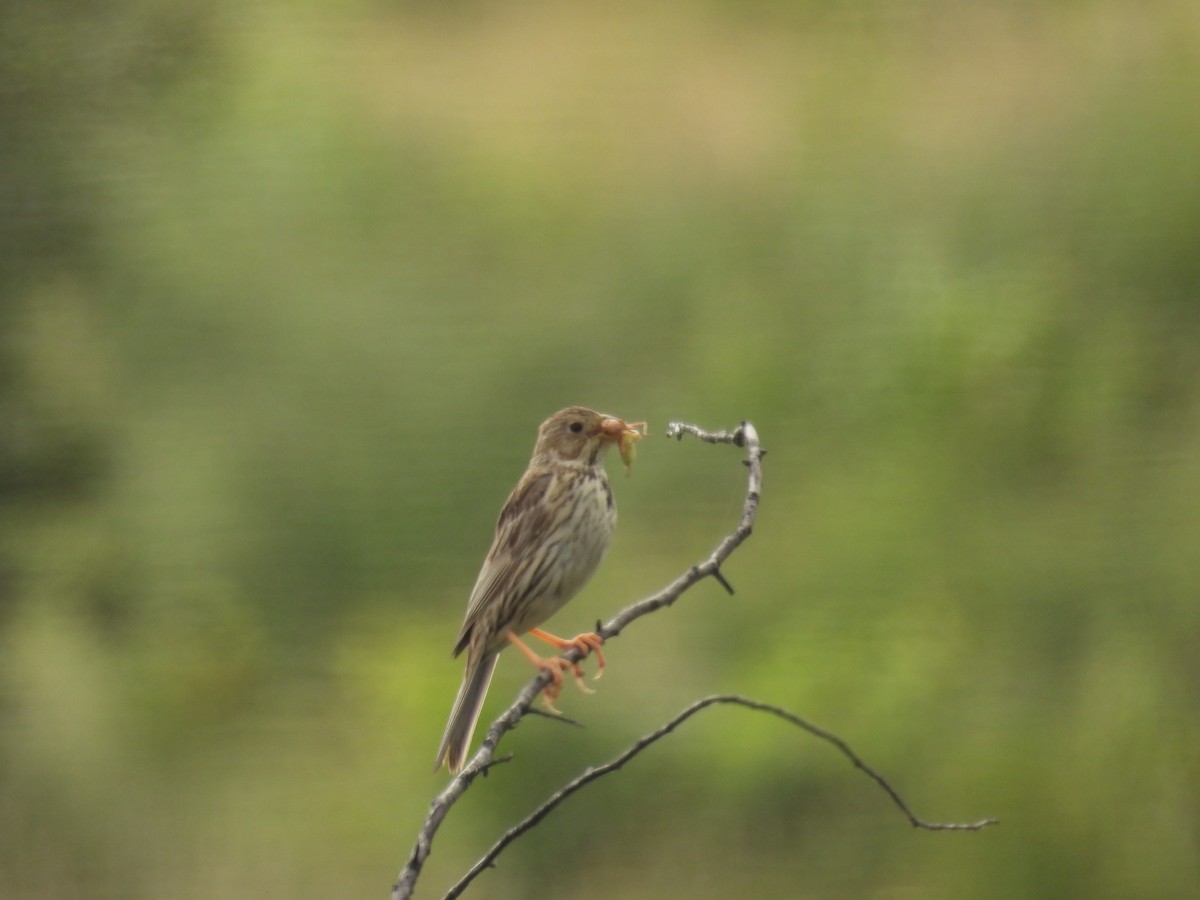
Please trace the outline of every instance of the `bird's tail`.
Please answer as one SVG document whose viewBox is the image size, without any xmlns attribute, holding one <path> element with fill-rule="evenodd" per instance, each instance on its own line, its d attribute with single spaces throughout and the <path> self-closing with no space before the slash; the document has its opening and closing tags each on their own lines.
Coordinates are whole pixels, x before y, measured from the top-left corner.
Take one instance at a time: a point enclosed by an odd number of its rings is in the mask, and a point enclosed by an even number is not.
<svg viewBox="0 0 1200 900">
<path fill-rule="evenodd" d="M 498 658 L 497 652 L 484 655 L 477 663 L 468 663 L 459 691 L 453 705 L 435 762 L 434 771 L 444 762 L 452 774 L 459 772 L 465 763 L 473 735 Z"/>
</svg>

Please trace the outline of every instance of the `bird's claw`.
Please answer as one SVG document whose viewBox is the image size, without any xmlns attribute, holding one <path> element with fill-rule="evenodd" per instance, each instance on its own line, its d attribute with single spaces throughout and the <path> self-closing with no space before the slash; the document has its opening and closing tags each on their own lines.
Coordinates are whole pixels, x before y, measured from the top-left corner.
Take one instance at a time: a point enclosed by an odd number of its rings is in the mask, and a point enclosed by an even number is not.
<svg viewBox="0 0 1200 900">
<path fill-rule="evenodd" d="M 564 649 L 574 647 L 586 656 L 594 653 L 597 661 L 598 669 L 593 679 L 599 679 L 603 674 L 606 664 L 605 658 L 601 648 L 604 642 L 600 635 L 594 632 L 589 632 L 578 635 L 565 643 Z M 578 664 L 574 665 L 577 682 L 586 693 L 593 692 L 581 683 L 582 671 Z"/>
<path fill-rule="evenodd" d="M 551 681 L 543 689 L 541 694 L 543 702 L 547 709 L 556 715 L 562 715 L 561 711 L 556 708 L 553 703 L 560 693 L 563 682 L 563 675 L 562 670 L 567 661 L 555 657 L 540 660 L 539 666 L 550 675 Z"/>
</svg>

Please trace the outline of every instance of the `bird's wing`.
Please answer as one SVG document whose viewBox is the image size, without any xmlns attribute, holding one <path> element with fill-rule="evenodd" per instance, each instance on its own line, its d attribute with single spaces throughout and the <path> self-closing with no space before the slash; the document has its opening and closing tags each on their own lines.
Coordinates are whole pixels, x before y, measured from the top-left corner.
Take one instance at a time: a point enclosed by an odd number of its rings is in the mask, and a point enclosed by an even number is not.
<svg viewBox="0 0 1200 900">
<path fill-rule="evenodd" d="M 502 509 L 498 518 L 494 540 L 475 583 L 454 651 L 456 656 L 470 643 L 471 637 L 484 612 L 497 604 L 511 609 L 516 598 L 501 596 L 509 586 L 522 583 L 520 570 L 530 563 L 529 548 L 537 545 L 536 536 L 546 531 L 551 522 L 551 505 L 543 502 L 554 480 L 551 472 L 527 473 L 513 490 Z M 501 625 L 512 616 L 497 617 L 497 624 Z"/>
</svg>

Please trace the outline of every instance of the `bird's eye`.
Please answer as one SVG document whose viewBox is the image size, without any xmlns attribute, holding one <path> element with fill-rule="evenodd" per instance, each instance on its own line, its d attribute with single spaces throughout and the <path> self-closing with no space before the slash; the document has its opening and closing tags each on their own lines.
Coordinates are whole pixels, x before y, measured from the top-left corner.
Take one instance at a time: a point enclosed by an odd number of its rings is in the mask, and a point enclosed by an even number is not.
<svg viewBox="0 0 1200 900">
<path fill-rule="evenodd" d="M 583 429 L 583 423 L 579 421 L 574 421 L 570 423 L 569 428 L 573 433 L 580 433 Z"/>
</svg>

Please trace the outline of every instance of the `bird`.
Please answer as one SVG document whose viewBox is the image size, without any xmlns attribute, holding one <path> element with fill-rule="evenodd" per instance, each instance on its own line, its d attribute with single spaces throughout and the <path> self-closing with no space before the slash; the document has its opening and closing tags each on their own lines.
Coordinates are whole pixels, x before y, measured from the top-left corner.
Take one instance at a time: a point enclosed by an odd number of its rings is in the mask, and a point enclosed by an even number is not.
<svg viewBox="0 0 1200 900">
<path fill-rule="evenodd" d="M 564 670 L 570 668 L 582 688 L 580 667 L 559 657 L 541 658 L 519 638 L 526 632 L 562 650 L 577 648 L 586 656 L 595 650 L 600 673 L 604 667 L 601 637 L 592 631 L 564 640 L 538 628 L 576 594 L 593 574 L 608 549 L 616 524 L 616 506 L 603 462 L 607 450 L 615 444 L 628 472 L 633 460 L 635 442 L 645 433 L 645 422 L 634 423 L 581 406 L 571 406 L 554 413 L 540 424 L 530 463 L 500 511 L 492 543 L 473 587 L 452 656 L 466 652 L 465 672 L 435 759 L 434 772 L 444 763 L 452 775 L 464 767 L 472 738 L 500 652 L 511 643 L 536 667 L 549 671 L 552 679 L 542 693 L 550 709 L 562 683 Z"/>
</svg>

